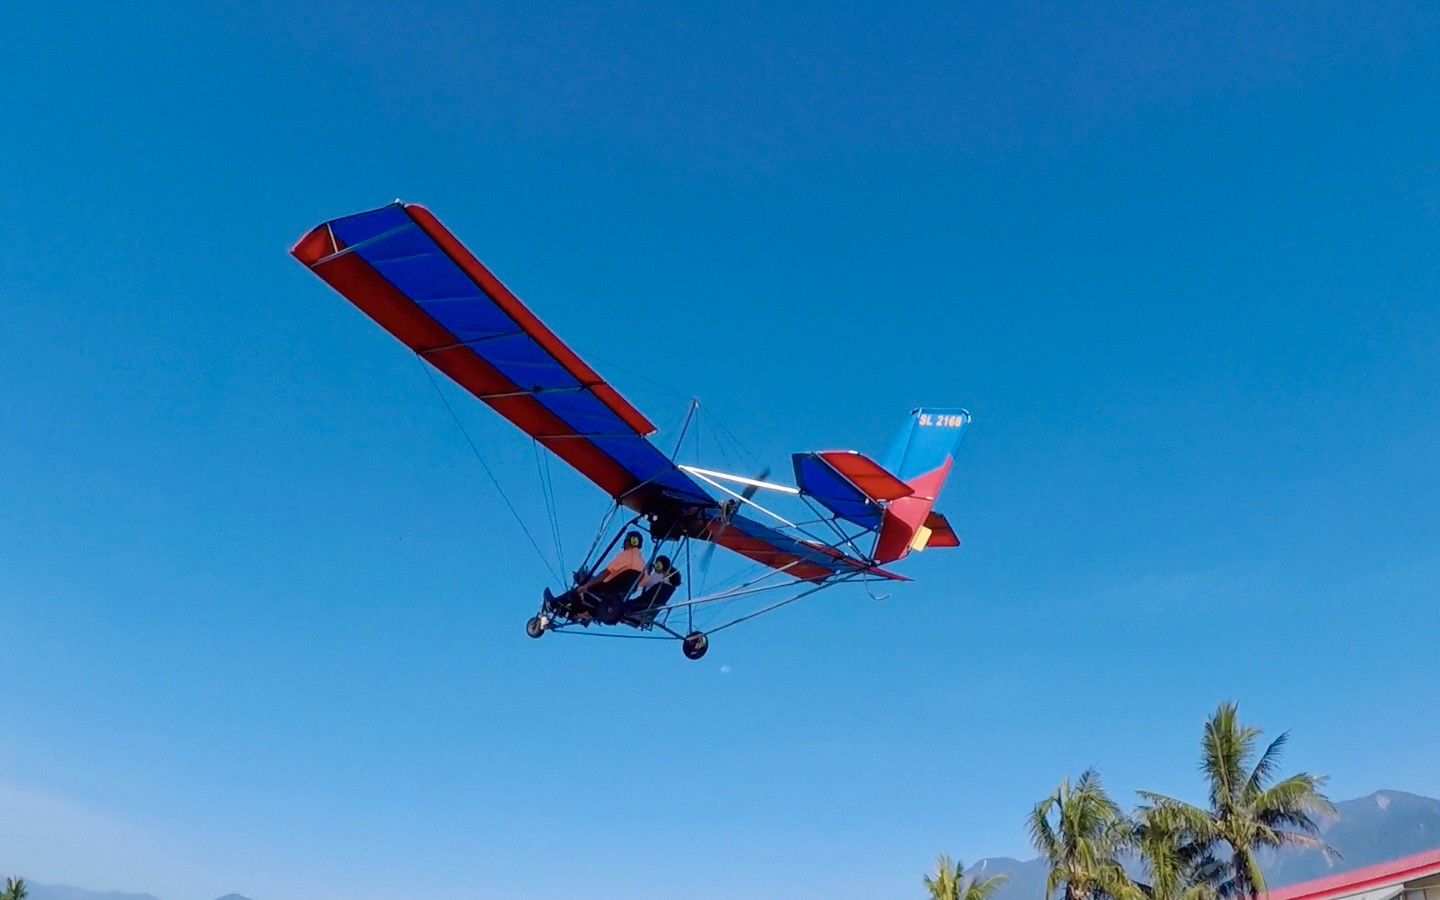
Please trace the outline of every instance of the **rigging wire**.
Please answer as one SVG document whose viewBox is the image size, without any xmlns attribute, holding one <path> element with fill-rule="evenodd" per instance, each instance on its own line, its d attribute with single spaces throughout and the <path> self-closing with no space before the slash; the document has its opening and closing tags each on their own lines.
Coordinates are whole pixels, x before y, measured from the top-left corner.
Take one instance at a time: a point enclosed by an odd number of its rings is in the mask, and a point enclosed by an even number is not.
<svg viewBox="0 0 1440 900">
<path fill-rule="evenodd" d="M 416 358 L 434 389 L 477 460 L 488 477 L 518 525 L 542 562 L 559 583 L 564 583 L 564 580 L 548 559 L 508 496 L 500 482 L 484 458 L 435 378 L 429 365 L 417 355 Z"/>
<path fill-rule="evenodd" d="M 733 626 L 776 610 L 820 591 L 851 580 L 851 576 L 820 583 L 809 589 L 760 609 L 744 615 L 708 630 L 706 634 L 714 634 Z"/>
<path fill-rule="evenodd" d="M 590 348 L 584 348 L 585 357 L 599 362 L 608 368 L 621 372 L 630 376 L 647 382 L 660 392 L 667 394 L 679 399 L 688 399 L 687 395 L 672 386 L 640 373 L 593 353 Z"/>
<path fill-rule="evenodd" d="M 588 569 L 596 552 L 608 529 L 610 523 L 621 508 L 620 503 L 614 502 L 602 518 L 592 541 L 581 562 L 582 568 Z"/>
<path fill-rule="evenodd" d="M 553 482 L 550 469 L 548 451 L 542 454 L 538 440 L 532 438 L 532 447 L 536 461 L 537 474 L 539 479 L 557 559 L 561 570 L 566 570 L 565 557 L 558 518 Z"/>
<path fill-rule="evenodd" d="M 753 455 L 725 424 L 718 419 L 712 412 L 709 416 L 709 421 L 722 433 L 729 438 L 733 445 L 739 452 L 749 459 L 750 463 L 758 469 L 764 466 L 759 459 Z"/>
</svg>

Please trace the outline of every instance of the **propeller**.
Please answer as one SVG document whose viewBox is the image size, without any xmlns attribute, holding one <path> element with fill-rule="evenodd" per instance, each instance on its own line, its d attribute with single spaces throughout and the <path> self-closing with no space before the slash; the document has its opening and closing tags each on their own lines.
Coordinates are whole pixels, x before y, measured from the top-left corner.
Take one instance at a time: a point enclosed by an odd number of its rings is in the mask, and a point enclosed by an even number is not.
<svg viewBox="0 0 1440 900">
<path fill-rule="evenodd" d="M 710 563 L 717 545 L 711 540 L 706 545 L 698 563 L 698 576 L 695 583 L 703 590 Z M 731 515 L 738 511 L 744 503 L 731 497 L 722 503 L 722 516 L 727 524 Z M 745 500 L 750 500 L 759 489 L 759 485 L 745 485 L 739 496 Z M 770 475 L 770 466 L 766 466 L 751 478 L 756 481 L 762 481 Z"/>
</svg>

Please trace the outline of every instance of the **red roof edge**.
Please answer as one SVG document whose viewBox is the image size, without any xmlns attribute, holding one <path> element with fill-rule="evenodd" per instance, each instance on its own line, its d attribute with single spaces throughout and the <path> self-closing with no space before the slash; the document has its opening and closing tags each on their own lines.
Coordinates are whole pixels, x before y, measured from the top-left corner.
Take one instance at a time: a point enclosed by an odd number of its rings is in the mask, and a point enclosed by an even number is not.
<svg viewBox="0 0 1440 900">
<path fill-rule="evenodd" d="M 1431 850 L 1365 867 L 1269 891 L 1266 895 L 1267 900 L 1321 900 L 1328 897 L 1365 891 L 1396 884 L 1440 873 L 1440 847 Z"/>
</svg>

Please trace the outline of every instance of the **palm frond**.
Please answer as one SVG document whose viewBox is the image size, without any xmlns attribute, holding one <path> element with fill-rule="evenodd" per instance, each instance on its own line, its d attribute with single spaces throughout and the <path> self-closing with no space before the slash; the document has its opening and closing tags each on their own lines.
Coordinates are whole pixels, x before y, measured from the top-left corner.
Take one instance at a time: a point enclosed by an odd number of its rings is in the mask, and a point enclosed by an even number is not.
<svg viewBox="0 0 1440 900">
<path fill-rule="evenodd" d="M 1218 811 L 1226 809 L 1238 802 L 1245 780 L 1245 771 L 1254 753 L 1254 744 L 1260 733 L 1256 728 L 1239 725 L 1237 704 L 1228 701 L 1221 704 L 1206 723 L 1202 740 L 1202 759 L 1200 768 L 1209 783 L 1211 808 Z"/>
<path fill-rule="evenodd" d="M 1212 812 L 1182 801 L 1160 794 L 1142 791 L 1137 793 L 1148 802 L 1136 813 L 1152 826 L 1186 834 L 1193 841 L 1204 843 L 1213 842 L 1217 837 L 1216 820 Z"/>
<path fill-rule="evenodd" d="M 1293 846 L 1314 846 L 1333 860 L 1340 855 L 1327 844 L 1313 837 L 1319 833 L 1318 817 L 1335 815 L 1334 807 L 1319 789 L 1325 782 L 1324 778 L 1301 772 L 1271 786 L 1253 798 L 1249 807 L 1257 824 L 1281 836 L 1274 839 L 1274 845 L 1288 843 Z"/>
<path fill-rule="evenodd" d="M 934 874 L 925 876 L 923 882 L 928 891 L 932 900 L 960 900 L 959 887 L 959 877 L 963 869 L 960 864 L 952 862 L 947 853 L 941 853 L 937 860 Z"/>
<path fill-rule="evenodd" d="M 1251 797 L 1258 795 L 1273 778 L 1288 740 L 1288 732 L 1283 732 L 1270 743 L 1252 769 L 1244 790 L 1244 796 Z"/>
<path fill-rule="evenodd" d="M 1010 880 L 1010 875 L 1003 873 L 991 876 L 981 877 L 970 877 L 960 894 L 959 900 L 991 900 L 998 889 Z"/>
<path fill-rule="evenodd" d="M 1038 802 L 1027 819 L 1027 829 L 1032 846 L 1043 857 L 1052 861 L 1060 855 L 1060 845 L 1054 830 L 1049 821 L 1050 811 L 1061 802 L 1061 791 Z"/>
<path fill-rule="evenodd" d="M 1064 780 L 1055 793 L 1036 805 L 1027 822 L 1032 842 L 1048 863 L 1046 898 L 1062 885 L 1069 900 L 1141 900 L 1141 891 L 1126 877 L 1117 859 L 1118 854 L 1133 843 L 1134 828 L 1105 790 L 1097 770 L 1091 768 L 1082 773 L 1073 784 Z"/>
</svg>

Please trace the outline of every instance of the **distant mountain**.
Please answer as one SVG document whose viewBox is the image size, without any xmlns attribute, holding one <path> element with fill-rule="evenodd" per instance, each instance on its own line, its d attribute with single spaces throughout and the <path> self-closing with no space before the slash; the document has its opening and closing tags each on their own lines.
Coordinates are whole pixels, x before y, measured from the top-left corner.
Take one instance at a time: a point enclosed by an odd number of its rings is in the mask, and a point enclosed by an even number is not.
<svg viewBox="0 0 1440 900">
<path fill-rule="evenodd" d="M 45 885 L 27 882 L 29 900 L 160 900 L 151 894 L 96 891 L 67 886 Z M 242 895 L 232 893 L 216 900 L 250 900 Z"/>
<path fill-rule="evenodd" d="M 1342 859 L 1332 864 L 1318 853 L 1285 852 L 1262 861 L 1268 878 L 1276 886 L 1295 883 L 1345 871 L 1436 848 L 1440 843 L 1440 801 L 1402 791 L 1382 790 L 1368 796 L 1335 804 L 1339 817 L 1322 825 L 1322 838 L 1341 853 Z"/>
<path fill-rule="evenodd" d="M 38 884 L 27 881 L 29 900 L 160 900 L 150 894 L 93 891 L 74 887 Z"/>
<path fill-rule="evenodd" d="M 1002 874 L 1009 875 L 1009 879 L 993 896 L 992 900 L 1039 900 L 1043 898 L 1048 869 L 1042 860 L 1037 858 L 1023 861 L 1007 857 L 981 859 L 967 870 L 974 874 L 985 877 Z"/>
<path fill-rule="evenodd" d="M 1332 863 L 1319 853 L 1293 850 L 1265 854 L 1260 859 L 1271 888 L 1301 882 L 1440 847 L 1440 801 L 1401 791 L 1381 790 L 1368 796 L 1336 803 L 1337 817 L 1322 824 L 1322 837 L 1341 854 L 1341 859 Z M 974 864 L 973 870 L 979 875 L 1009 874 L 1012 879 L 996 893 L 994 900 L 1043 900 L 1047 868 L 1040 859 L 1018 860 L 1004 857 L 983 859 Z"/>
</svg>

